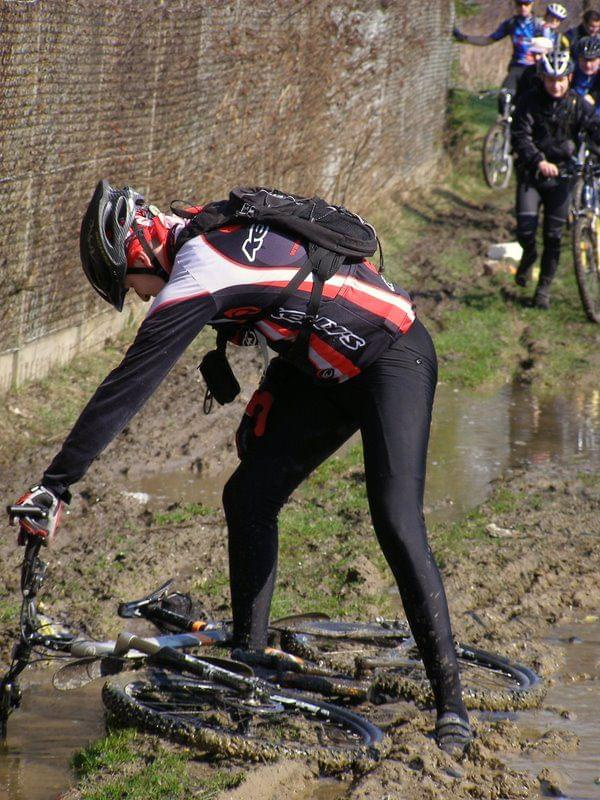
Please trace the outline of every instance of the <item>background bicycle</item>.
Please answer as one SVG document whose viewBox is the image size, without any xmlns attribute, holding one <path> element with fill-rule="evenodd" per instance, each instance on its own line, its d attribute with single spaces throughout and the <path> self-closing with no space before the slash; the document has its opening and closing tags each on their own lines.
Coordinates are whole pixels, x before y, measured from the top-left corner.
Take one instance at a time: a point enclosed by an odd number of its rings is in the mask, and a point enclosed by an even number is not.
<svg viewBox="0 0 600 800">
<path fill-rule="evenodd" d="M 513 160 L 511 152 L 511 128 L 513 107 L 512 96 L 505 88 L 498 91 L 492 90 L 479 93 L 479 99 L 488 96 L 498 96 L 500 112 L 497 119 L 490 127 L 484 138 L 482 153 L 482 165 L 484 177 L 488 186 L 493 189 L 503 189 L 507 187 L 511 177 L 513 166 Z"/>
<path fill-rule="evenodd" d="M 585 145 L 579 159 L 578 175 L 573 194 L 572 219 L 572 246 L 575 275 L 582 304 L 586 315 L 591 322 L 600 323 L 600 162 L 597 154 Z"/>
</svg>

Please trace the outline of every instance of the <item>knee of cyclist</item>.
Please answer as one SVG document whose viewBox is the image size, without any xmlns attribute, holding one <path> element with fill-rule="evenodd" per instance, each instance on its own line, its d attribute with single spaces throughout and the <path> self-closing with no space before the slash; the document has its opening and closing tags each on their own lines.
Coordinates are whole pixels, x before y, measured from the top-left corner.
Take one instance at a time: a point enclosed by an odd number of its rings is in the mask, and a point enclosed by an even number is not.
<svg viewBox="0 0 600 800">
<path fill-rule="evenodd" d="M 556 235 L 546 235 L 544 238 L 544 250 L 548 252 L 559 252 L 560 250 L 562 237 L 560 234 Z"/>
</svg>

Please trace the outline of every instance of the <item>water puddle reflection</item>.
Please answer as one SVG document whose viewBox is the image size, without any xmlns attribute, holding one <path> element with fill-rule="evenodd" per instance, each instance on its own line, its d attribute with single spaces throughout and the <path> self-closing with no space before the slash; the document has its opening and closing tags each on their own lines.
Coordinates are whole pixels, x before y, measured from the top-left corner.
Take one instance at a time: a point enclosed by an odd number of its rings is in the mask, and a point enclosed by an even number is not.
<svg viewBox="0 0 600 800">
<path fill-rule="evenodd" d="M 20 709 L 10 717 L 7 742 L 0 747 L 0 797 L 10 800 L 48 800 L 56 797 L 67 788 L 72 779 L 69 763 L 73 753 L 104 734 L 104 709 L 100 698 L 101 682 L 96 682 L 74 692 L 58 692 L 51 685 L 52 671 L 32 671 L 27 675 L 28 681 L 23 680 L 23 697 Z"/>
<path fill-rule="evenodd" d="M 519 757 L 511 756 L 507 758 L 512 767 L 537 775 L 545 767 L 549 767 L 565 778 L 563 790 L 570 798 L 600 798 L 600 623 L 588 624 L 577 624 L 553 629 L 547 637 L 548 645 L 565 651 L 565 665 L 560 674 L 555 677 L 556 682 L 550 687 L 544 702 L 544 707 L 556 707 L 556 714 L 546 710 L 526 711 L 504 716 L 513 719 L 529 735 L 539 739 L 550 729 L 562 732 L 566 737 L 573 733 L 579 738 L 579 745 L 574 751 L 550 756 Z M 569 713 L 567 717 L 560 716 L 559 708 Z M 503 718 L 501 714 L 494 714 L 494 719 Z"/>
</svg>

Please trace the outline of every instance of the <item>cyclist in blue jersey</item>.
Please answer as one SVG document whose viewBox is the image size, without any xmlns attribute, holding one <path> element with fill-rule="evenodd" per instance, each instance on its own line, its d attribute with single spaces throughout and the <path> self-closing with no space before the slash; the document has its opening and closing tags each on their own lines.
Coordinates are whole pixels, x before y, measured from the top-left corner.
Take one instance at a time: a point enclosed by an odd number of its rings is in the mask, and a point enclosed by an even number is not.
<svg viewBox="0 0 600 800">
<path fill-rule="evenodd" d="M 508 90 L 513 97 L 516 92 L 517 83 L 524 70 L 535 62 L 530 52 L 531 42 L 534 37 L 546 36 L 551 33 L 542 20 L 533 14 L 533 0 L 516 0 L 517 14 L 504 21 L 491 35 L 471 35 L 462 33 L 457 27 L 452 33 L 457 41 L 478 46 L 488 46 L 510 35 L 512 41 L 513 53 L 506 76 L 502 84 L 502 88 Z"/>
<path fill-rule="evenodd" d="M 122 361 L 101 383 L 43 476 L 19 501 L 48 511 L 45 521 L 30 516 L 20 522 L 27 532 L 48 541 L 54 536 L 63 504 L 71 500 L 70 488 L 140 409 L 205 325 L 230 326 L 249 318 L 247 334 L 262 335 L 277 354 L 247 406 L 236 437 L 240 464 L 224 488 L 223 500 L 228 530 L 234 646 L 249 650 L 265 650 L 276 573 L 279 511 L 298 485 L 359 429 L 364 450 L 366 491 L 374 530 L 396 581 L 411 628 L 422 656 L 436 703 L 436 742 L 446 752 L 463 753 L 472 737 L 464 702 L 444 587 L 428 541 L 422 511 L 430 420 L 437 377 L 436 353 L 431 338 L 416 316 L 410 295 L 384 278 L 368 259 L 344 258 L 335 274 L 321 282 L 311 257 L 311 244 L 288 231 L 245 220 L 201 232 L 189 219 L 160 213 L 131 188 L 115 189 L 103 180 L 97 186 L 81 226 L 80 247 L 85 274 L 96 291 L 117 310 L 122 310 L 128 288 L 153 304 Z M 314 311 L 311 300 L 315 283 L 321 285 L 323 303 Z M 304 331 L 308 334 L 301 352 L 296 352 Z"/>
<path fill-rule="evenodd" d="M 585 36 L 580 39 L 575 49 L 576 66 L 571 87 L 573 91 L 595 105 L 596 97 L 599 88 L 600 53 L 600 36 Z"/>
<path fill-rule="evenodd" d="M 547 6 L 543 21 L 547 36 L 552 40 L 555 46 L 563 47 L 563 43 L 561 40 L 561 35 L 558 30 L 561 24 L 567 19 L 568 13 L 563 5 L 556 3 L 551 3 Z M 566 40 L 564 45 L 568 47 Z"/>
</svg>

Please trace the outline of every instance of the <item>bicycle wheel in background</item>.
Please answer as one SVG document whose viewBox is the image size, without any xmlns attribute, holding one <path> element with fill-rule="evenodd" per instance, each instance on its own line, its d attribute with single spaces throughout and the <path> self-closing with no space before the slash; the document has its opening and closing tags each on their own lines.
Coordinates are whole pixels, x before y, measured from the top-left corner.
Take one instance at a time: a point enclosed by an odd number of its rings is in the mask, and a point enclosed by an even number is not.
<svg viewBox="0 0 600 800">
<path fill-rule="evenodd" d="M 366 719 L 351 711 L 272 687 L 272 691 L 258 699 L 235 689 L 210 681 L 187 676 L 170 670 L 161 669 L 121 675 L 110 679 L 103 688 L 102 697 L 107 708 L 119 720 L 215 754 L 246 760 L 273 760 L 279 757 L 309 757 L 317 761 L 322 771 L 332 772 L 350 768 L 363 772 L 372 768 L 385 753 L 382 731 Z"/>
<path fill-rule="evenodd" d="M 582 304 L 587 317 L 593 322 L 600 323 L 600 217 L 590 212 L 583 212 L 578 215 L 573 225 L 573 254 L 575 274 Z"/>
<path fill-rule="evenodd" d="M 401 697 L 428 705 L 433 705 L 433 697 L 424 667 L 415 644 L 407 630 L 399 628 L 394 635 L 393 623 L 341 623 L 347 627 L 344 634 L 337 627 L 340 623 L 323 622 L 309 626 L 304 630 L 288 630 L 281 640 L 284 649 L 308 661 L 294 680 L 294 688 L 316 688 L 320 685 L 328 688 L 333 696 L 339 690 L 339 696 L 349 698 L 351 694 L 346 687 L 354 681 L 362 696 L 356 694 L 357 699 L 370 698 Z M 532 670 L 496 655 L 468 645 L 456 645 L 465 702 L 470 709 L 505 710 L 539 707 L 544 694 L 540 679 Z M 304 684 L 304 675 L 311 676 L 310 661 L 315 665 L 314 674 L 320 678 Z M 341 673 L 345 673 L 346 679 L 341 679 Z"/>
<path fill-rule="evenodd" d="M 509 152 L 509 143 L 506 139 L 510 137 L 510 126 L 504 122 L 496 122 L 489 129 L 484 140 L 482 154 L 482 164 L 485 181 L 490 188 L 497 189 L 503 189 L 507 187 L 512 173 L 513 159 Z"/>
</svg>

